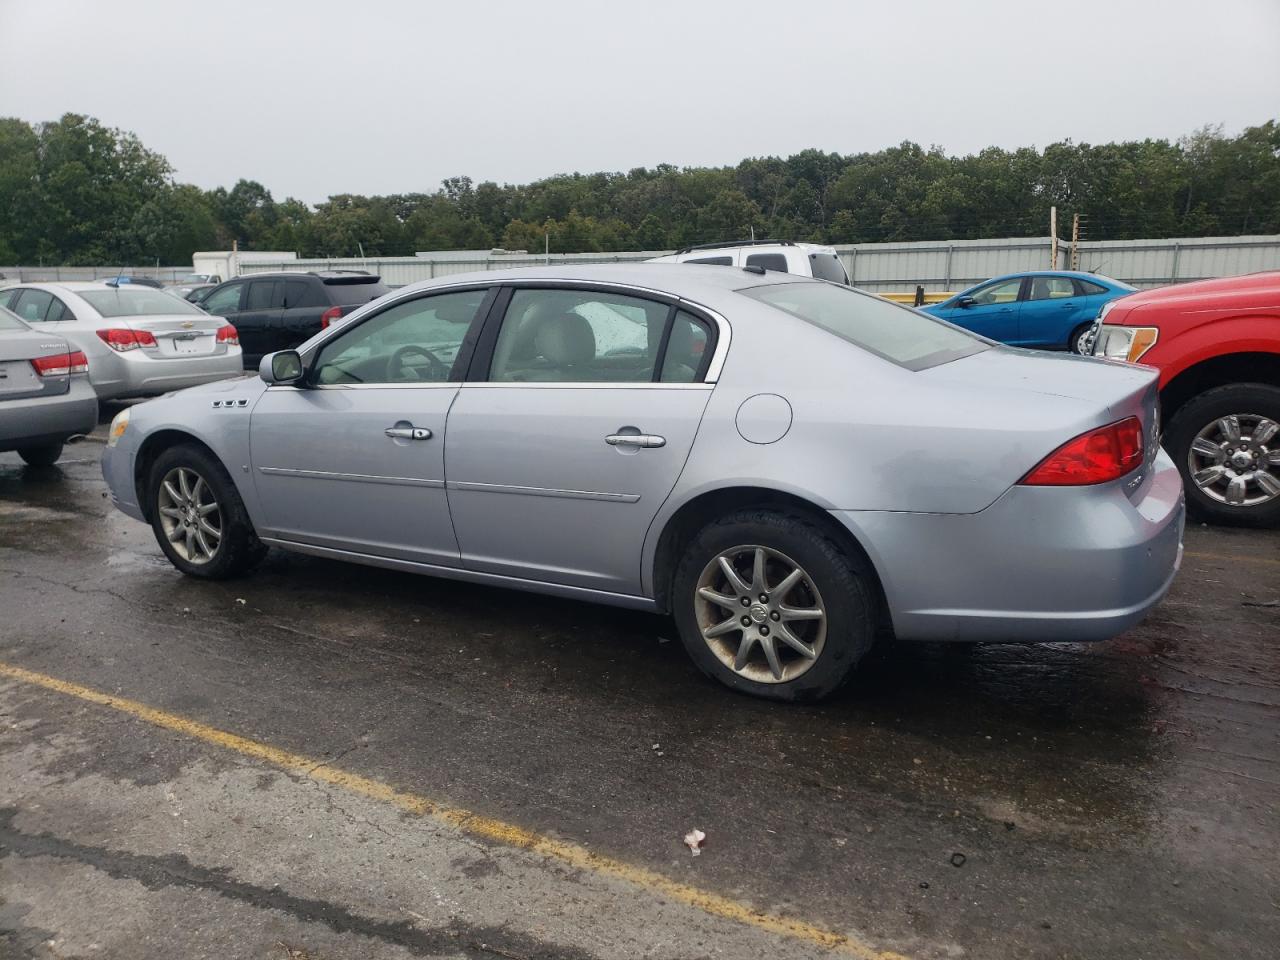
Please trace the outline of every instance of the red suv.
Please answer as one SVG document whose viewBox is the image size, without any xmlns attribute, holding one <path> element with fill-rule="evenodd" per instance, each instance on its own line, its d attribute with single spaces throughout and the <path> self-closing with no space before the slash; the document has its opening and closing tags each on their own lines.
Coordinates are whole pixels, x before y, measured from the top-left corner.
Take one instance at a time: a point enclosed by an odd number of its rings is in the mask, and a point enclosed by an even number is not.
<svg viewBox="0 0 1280 960">
<path fill-rule="evenodd" d="M 1153 366 L 1159 370 L 1165 447 L 1183 475 L 1189 511 L 1205 520 L 1254 527 L 1280 526 L 1280 271 L 1188 283 L 1136 293 L 1108 303 L 1100 315 L 1093 346 L 1093 355 Z"/>
</svg>

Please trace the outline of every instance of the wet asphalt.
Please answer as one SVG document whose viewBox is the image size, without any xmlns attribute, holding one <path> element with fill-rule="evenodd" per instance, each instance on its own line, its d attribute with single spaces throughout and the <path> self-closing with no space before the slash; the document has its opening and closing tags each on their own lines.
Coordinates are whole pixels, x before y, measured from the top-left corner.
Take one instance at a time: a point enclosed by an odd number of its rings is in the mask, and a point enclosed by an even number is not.
<svg viewBox="0 0 1280 960">
<path fill-rule="evenodd" d="M 959 646 L 880 643 L 842 694 L 820 706 L 778 706 L 734 695 L 700 677 L 665 618 L 273 552 L 254 577 L 226 583 L 192 582 L 169 567 L 147 529 L 109 508 L 93 441 L 69 447 L 57 468 L 30 471 L 13 454 L 0 454 L 0 662 L 112 694 L 563 842 L 757 910 L 849 936 L 848 950 L 893 951 L 909 958 L 1272 958 L 1280 937 L 1280 533 L 1190 527 L 1183 569 L 1169 597 L 1142 626 L 1105 645 Z M 0 957 L 777 957 L 825 955 L 821 944 L 673 900 L 660 889 L 473 835 L 59 691 L 0 675 Z M 680 840 L 693 827 L 708 835 L 696 859 Z"/>
</svg>

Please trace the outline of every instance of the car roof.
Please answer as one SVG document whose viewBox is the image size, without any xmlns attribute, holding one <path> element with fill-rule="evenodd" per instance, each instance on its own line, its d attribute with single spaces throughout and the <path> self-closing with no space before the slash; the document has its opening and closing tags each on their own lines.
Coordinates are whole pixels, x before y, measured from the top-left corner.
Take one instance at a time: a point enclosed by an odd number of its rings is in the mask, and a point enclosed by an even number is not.
<svg viewBox="0 0 1280 960">
<path fill-rule="evenodd" d="M 1063 277 L 1084 279 L 1106 283 L 1115 282 L 1107 277 L 1086 271 L 1078 271 L 1045 269 L 1043 270 L 1025 270 L 999 276 L 981 282 L 986 283 L 1026 277 Z"/>
<path fill-rule="evenodd" d="M 631 263 L 574 265 L 566 264 L 453 274 L 400 287 L 397 293 L 467 283 L 493 283 L 532 280 L 620 284 L 692 299 L 724 301 L 732 294 L 747 288 L 776 284 L 801 282 L 810 283 L 821 282 L 803 276 L 778 272 L 759 273 L 753 270 L 715 265 L 676 263 L 635 262 Z"/>
</svg>

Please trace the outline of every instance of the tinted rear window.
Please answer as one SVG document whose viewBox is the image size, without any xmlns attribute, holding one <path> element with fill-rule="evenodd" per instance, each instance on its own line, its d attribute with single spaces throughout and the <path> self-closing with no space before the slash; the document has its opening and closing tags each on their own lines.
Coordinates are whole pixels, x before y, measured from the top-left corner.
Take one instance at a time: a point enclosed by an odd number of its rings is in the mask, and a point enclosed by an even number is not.
<svg viewBox="0 0 1280 960">
<path fill-rule="evenodd" d="M 326 279 L 324 283 L 327 294 L 332 303 L 343 306 L 362 304 L 379 297 L 389 292 L 389 288 L 376 277 L 333 280 Z"/>
<path fill-rule="evenodd" d="M 874 354 L 911 370 L 920 370 L 989 349 L 989 342 L 920 312 L 844 286 L 806 282 L 769 285 L 740 290 L 742 294 L 775 307 L 813 324 Z"/>
<path fill-rule="evenodd" d="M 204 316 L 203 311 L 177 296 L 140 285 L 126 285 L 117 289 L 107 288 L 100 290 L 77 290 L 77 294 L 94 308 L 104 318 L 171 314 Z"/>
<path fill-rule="evenodd" d="M 28 329 L 25 324 L 21 322 L 17 316 L 5 308 L 0 307 L 0 330 L 24 330 Z"/>
<path fill-rule="evenodd" d="M 809 255 L 813 276 L 817 279 L 830 281 L 847 285 L 849 282 L 847 274 L 838 256 L 834 254 L 816 253 Z"/>
</svg>

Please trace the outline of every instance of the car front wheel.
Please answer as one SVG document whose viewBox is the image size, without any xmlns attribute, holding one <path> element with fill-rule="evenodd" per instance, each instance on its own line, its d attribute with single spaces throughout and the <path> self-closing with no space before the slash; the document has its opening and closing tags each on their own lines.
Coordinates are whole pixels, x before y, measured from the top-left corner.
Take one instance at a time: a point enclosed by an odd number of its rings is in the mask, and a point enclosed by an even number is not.
<svg viewBox="0 0 1280 960">
<path fill-rule="evenodd" d="M 1207 521 L 1239 526 L 1266 527 L 1280 525 L 1280 388 L 1260 383 L 1241 383 L 1211 389 L 1190 401 L 1175 414 L 1165 434 L 1165 445 L 1183 475 L 1189 512 Z"/>
<path fill-rule="evenodd" d="M 249 572 L 262 558 L 267 550 L 255 534 L 240 496 L 224 467 L 208 451 L 193 445 L 179 445 L 165 450 L 152 466 L 148 490 L 151 524 L 162 551 L 179 570 L 191 576 L 209 579 L 223 579 Z"/>
<path fill-rule="evenodd" d="M 804 516 L 764 511 L 747 511 L 730 515 L 705 527 L 686 549 L 673 580 L 672 604 L 683 642 L 695 664 L 707 675 L 736 690 L 771 699 L 791 701 L 821 699 L 840 687 L 873 641 L 875 608 L 865 568 L 825 531 Z"/>
</svg>

